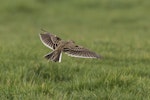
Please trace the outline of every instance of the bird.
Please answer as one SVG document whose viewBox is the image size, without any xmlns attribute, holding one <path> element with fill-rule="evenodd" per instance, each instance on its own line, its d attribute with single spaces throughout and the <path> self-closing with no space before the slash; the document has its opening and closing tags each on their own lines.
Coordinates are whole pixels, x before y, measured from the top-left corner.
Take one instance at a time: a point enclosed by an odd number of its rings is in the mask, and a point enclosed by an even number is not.
<svg viewBox="0 0 150 100">
<path fill-rule="evenodd" d="M 94 58 L 98 59 L 102 58 L 101 56 L 92 51 L 91 51 L 88 49 L 79 45 L 75 45 L 77 44 L 72 40 L 66 40 L 68 41 L 63 40 L 59 37 L 53 34 L 46 31 L 45 31 L 39 34 L 39 36 L 41 41 L 44 45 L 52 50 L 53 50 L 53 51 L 49 53 L 44 56 L 47 60 L 55 62 L 61 62 L 62 54 L 63 52 L 69 56 L 73 57 L 84 58 Z"/>
</svg>

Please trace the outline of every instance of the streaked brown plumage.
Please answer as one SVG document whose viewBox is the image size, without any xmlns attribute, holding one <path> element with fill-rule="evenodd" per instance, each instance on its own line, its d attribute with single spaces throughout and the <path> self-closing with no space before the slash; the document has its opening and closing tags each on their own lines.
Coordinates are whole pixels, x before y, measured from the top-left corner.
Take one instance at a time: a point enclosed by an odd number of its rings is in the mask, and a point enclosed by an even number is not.
<svg viewBox="0 0 150 100">
<path fill-rule="evenodd" d="M 46 32 L 39 34 L 41 40 L 44 45 L 53 50 L 52 52 L 44 56 L 47 59 L 55 62 L 59 61 L 57 62 L 61 62 L 61 60 L 62 52 L 63 52 L 69 55 L 70 56 L 74 57 L 87 58 L 101 58 L 101 56 L 100 56 L 94 52 L 91 51 L 81 46 L 76 45 L 74 41 L 65 41 L 61 39 L 55 35 L 51 34 L 47 32 Z"/>
</svg>

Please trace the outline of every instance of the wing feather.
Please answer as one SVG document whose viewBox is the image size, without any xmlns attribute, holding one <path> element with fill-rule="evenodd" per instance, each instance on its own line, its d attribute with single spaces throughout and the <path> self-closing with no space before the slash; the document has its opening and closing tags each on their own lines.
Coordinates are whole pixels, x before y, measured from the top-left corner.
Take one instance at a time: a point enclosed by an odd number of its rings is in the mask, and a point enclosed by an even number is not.
<svg viewBox="0 0 150 100">
<path fill-rule="evenodd" d="M 53 50 L 58 46 L 58 43 L 61 39 L 55 35 L 51 34 L 46 32 L 47 33 L 42 34 L 44 33 L 39 34 L 40 38 L 40 39 L 45 46 Z"/>
<path fill-rule="evenodd" d="M 80 46 L 72 46 L 74 47 L 69 47 L 64 49 L 64 51 L 67 55 L 68 53 L 68 56 L 76 57 L 83 58 L 100 58 L 100 56 L 94 52 L 91 51 L 87 49 Z"/>
</svg>

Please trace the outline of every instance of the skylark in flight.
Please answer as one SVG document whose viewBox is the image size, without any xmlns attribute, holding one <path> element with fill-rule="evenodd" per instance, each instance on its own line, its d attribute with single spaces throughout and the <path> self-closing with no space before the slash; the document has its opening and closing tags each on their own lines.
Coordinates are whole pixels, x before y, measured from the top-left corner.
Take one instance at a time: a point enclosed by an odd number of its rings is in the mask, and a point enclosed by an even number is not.
<svg viewBox="0 0 150 100">
<path fill-rule="evenodd" d="M 45 55 L 44 57 L 49 60 L 56 62 L 61 62 L 62 54 L 63 51 L 64 53 L 68 54 L 68 56 L 83 58 L 97 58 L 97 59 L 101 58 L 101 56 L 97 54 L 96 53 L 89 50 L 81 46 L 75 44 L 75 42 L 70 40 L 69 41 L 65 41 L 55 35 L 52 34 L 47 32 L 46 32 L 39 34 L 40 38 L 40 39 L 45 46 L 53 50 L 52 52 Z"/>
</svg>

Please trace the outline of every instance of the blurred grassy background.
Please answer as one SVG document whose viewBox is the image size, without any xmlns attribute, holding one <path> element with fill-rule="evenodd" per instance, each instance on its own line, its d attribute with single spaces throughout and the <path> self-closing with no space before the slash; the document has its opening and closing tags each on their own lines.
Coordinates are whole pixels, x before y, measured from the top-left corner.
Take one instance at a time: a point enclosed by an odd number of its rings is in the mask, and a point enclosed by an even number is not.
<svg viewBox="0 0 150 100">
<path fill-rule="evenodd" d="M 129 99 L 133 100 L 150 99 L 150 67 L 149 69 L 150 61 L 150 12 L 149 14 L 150 6 L 150 0 L 31 0 L 1 0 L 0 7 L 0 98 L 4 100 L 7 99 L 15 100 L 20 99 L 45 100 L 54 99 L 58 100 L 65 99 L 75 99 L 74 100 L 78 99 L 93 100 L 97 99 L 110 100 L 114 100 L 118 99 L 125 100 Z M 38 35 L 41 31 L 41 27 L 57 35 L 66 40 L 68 39 L 75 40 L 76 44 L 82 45 L 104 56 L 104 60 L 81 59 L 71 58 L 63 54 L 62 63 L 58 64 L 58 63 L 47 62 L 42 56 L 50 51 L 41 42 Z"/>
</svg>

